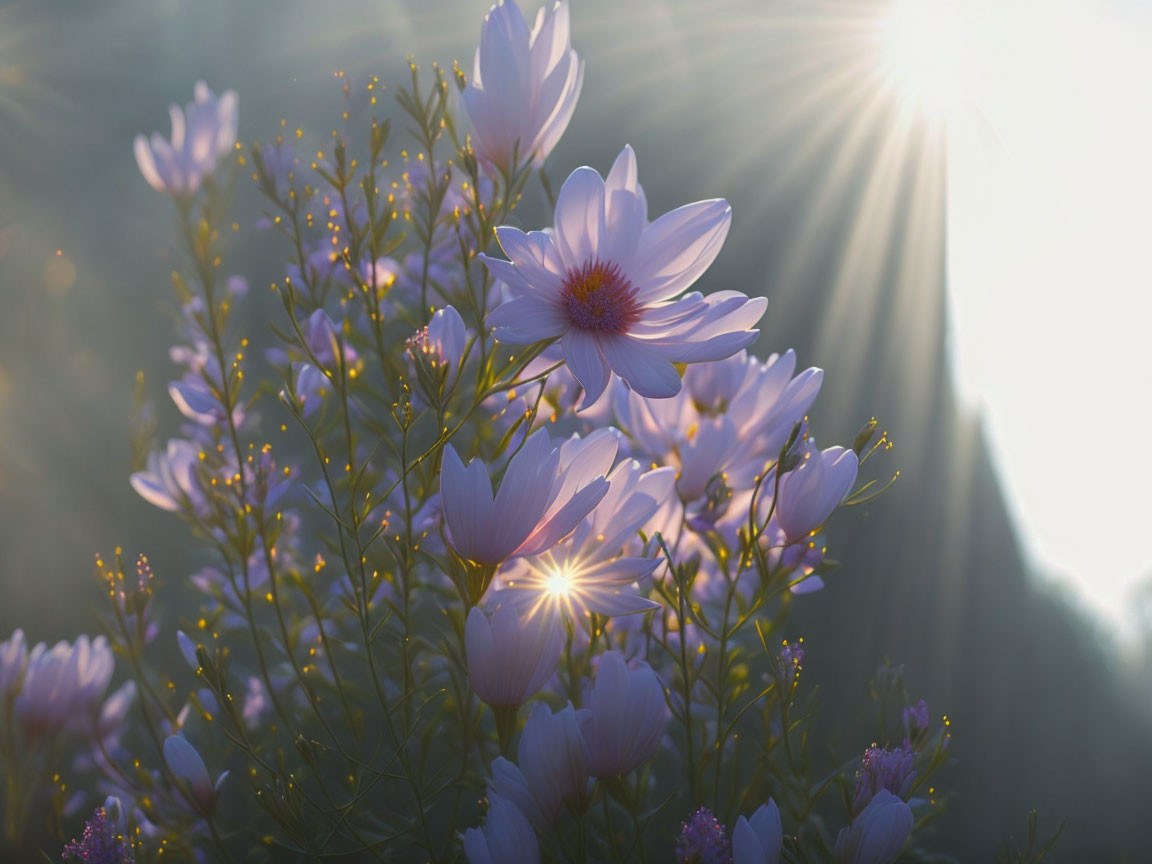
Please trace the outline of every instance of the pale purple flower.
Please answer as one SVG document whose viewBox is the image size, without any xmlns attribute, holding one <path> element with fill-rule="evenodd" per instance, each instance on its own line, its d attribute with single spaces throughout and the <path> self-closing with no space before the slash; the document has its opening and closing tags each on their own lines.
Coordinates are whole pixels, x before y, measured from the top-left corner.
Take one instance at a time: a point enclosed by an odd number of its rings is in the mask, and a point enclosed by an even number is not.
<svg viewBox="0 0 1152 864">
<path fill-rule="evenodd" d="M 617 438 L 609 435 L 591 436 L 585 441 L 568 441 L 557 447 L 543 428 L 532 434 L 509 462 L 497 493 L 493 495 L 488 469 L 481 460 L 473 460 L 466 468 L 451 445 L 445 446 L 441 477 L 441 495 L 445 520 L 453 547 L 461 557 L 480 565 L 495 566 L 512 557 L 544 553 L 571 532 L 604 496 L 610 487 L 604 475 L 616 456 Z"/>
<path fill-rule="evenodd" d="M 29 655 L 23 688 L 15 703 L 15 712 L 24 729 L 31 734 L 44 734 L 68 728 L 79 731 L 88 731 L 96 720 L 103 695 L 107 688 L 114 670 L 114 655 L 105 638 L 101 636 L 91 640 L 83 634 L 72 643 L 60 641 L 50 649 L 43 643 L 36 644 Z"/>
<path fill-rule="evenodd" d="M 581 733 L 576 713 L 571 705 L 554 714 L 544 703 L 536 703 L 522 732 L 518 747 L 518 762 L 536 801 L 547 819 L 554 819 L 564 804 L 578 812 L 586 806 L 588 797 L 589 757 L 588 747 Z"/>
<path fill-rule="evenodd" d="M 900 854 L 912 830 L 914 819 L 910 806 L 887 790 L 881 790 L 853 820 L 850 826 L 841 830 L 837 838 L 836 849 L 838 861 L 842 864 L 892 864 Z"/>
<path fill-rule="evenodd" d="M 698 293 L 681 296 L 714 261 L 728 232 L 732 213 L 726 201 L 718 199 L 686 205 L 648 223 L 645 196 L 637 181 L 636 158 L 628 146 L 617 159 L 606 180 L 590 167 L 577 168 L 564 183 L 556 203 L 554 231 L 525 233 L 513 227 L 497 228 L 497 237 L 509 261 L 483 257 L 492 274 L 507 285 L 512 297 L 487 319 L 497 340 L 521 345 L 559 338 L 565 362 L 585 390 L 585 408 L 598 400 L 614 372 L 641 396 L 667 399 L 682 388 L 674 363 L 693 363 L 726 358 L 752 343 L 759 332 L 750 328 L 761 318 L 767 301 L 727 290 L 705 297 Z"/>
<path fill-rule="evenodd" d="M 323 368 L 335 374 L 338 372 L 338 358 L 342 358 L 342 363 L 345 369 L 354 368 L 359 358 L 357 352 L 347 341 L 339 338 L 340 329 L 322 308 L 318 308 L 311 315 L 302 330 L 309 350 Z"/>
<path fill-rule="evenodd" d="M 469 864 L 539 864 L 540 853 L 538 840 L 530 822 L 512 802 L 496 794 L 488 793 L 489 808 L 483 828 L 470 828 L 463 834 L 463 845 Z"/>
<path fill-rule="evenodd" d="M 270 701 L 268 691 L 261 678 L 251 675 L 247 679 L 241 715 L 246 725 L 251 729 L 257 729 L 262 718 L 270 706 Z"/>
<path fill-rule="evenodd" d="M 205 763 L 196 748 L 181 735 L 175 734 L 164 739 L 163 756 L 168 769 L 181 785 L 184 793 L 188 796 L 189 802 L 201 815 L 208 816 L 215 810 L 220 788 L 229 772 L 224 771 L 213 785 Z"/>
<path fill-rule="evenodd" d="M 581 731 L 588 745 L 590 774 L 601 779 L 624 775 L 639 767 L 656 755 L 666 726 L 667 712 L 663 686 L 658 676 L 647 664 L 637 661 L 630 670 L 619 651 L 607 651 L 600 658 L 596 678 L 587 702 L 588 708 L 578 712 Z"/>
<path fill-rule="evenodd" d="M 86 821 L 82 837 L 66 845 L 62 853 L 62 860 L 80 862 L 84 864 L 134 864 L 134 858 L 129 844 L 126 840 L 122 830 L 110 815 L 106 807 L 97 807 L 90 818 Z"/>
<path fill-rule="evenodd" d="M 148 454 L 146 470 L 131 474 L 131 486 L 148 502 L 162 509 L 175 512 L 183 510 L 190 505 L 194 511 L 204 504 L 204 498 L 197 475 L 197 467 L 201 450 L 197 445 L 183 439 L 170 439 L 165 451 Z"/>
<path fill-rule="evenodd" d="M 321 406 L 323 398 L 331 388 L 330 381 L 326 375 L 310 363 L 297 361 L 291 364 L 291 396 L 303 417 L 308 418 Z M 288 393 L 281 391 L 281 398 L 288 399 Z"/>
<path fill-rule="evenodd" d="M 554 610 L 580 616 L 593 612 L 609 616 L 633 614 L 659 608 L 659 604 L 640 596 L 631 586 L 648 578 L 663 561 L 657 556 L 629 556 L 625 548 L 648 523 L 673 492 L 675 473 L 671 467 L 647 471 L 635 460 L 624 460 L 608 476 L 610 488 L 602 500 L 565 540 L 543 555 L 516 560 L 501 577 L 504 589 L 493 596 L 528 610 L 529 614 Z"/>
<path fill-rule="evenodd" d="M 134 680 L 128 679 L 103 702 L 94 731 L 94 737 L 100 740 L 116 740 L 123 728 L 124 722 L 136 696 L 136 684 Z"/>
<path fill-rule="evenodd" d="M 514 0 L 499 0 L 485 16 L 475 57 L 473 76 L 461 98 L 473 125 L 472 144 L 478 158 L 500 171 L 512 171 L 514 154 L 521 166 L 531 161 L 540 167 L 569 125 L 582 86 L 584 66 L 571 46 L 569 10 L 566 2 L 548 3 L 539 10 L 531 29 Z"/>
<path fill-rule="evenodd" d="M 136 136 L 134 147 L 137 163 L 145 179 L 155 190 L 179 196 L 196 192 L 205 177 L 214 171 L 219 161 L 231 151 L 236 141 L 238 115 L 236 92 L 229 90 L 218 97 L 201 81 L 194 86 L 194 100 L 181 109 L 173 103 L 169 110 L 172 128 L 171 139 L 166 140 L 154 132 L 150 140 L 143 135 Z"/>
<path fill-rule="evenodd" d="M 547 706 L 537 702 L 521 736 L 518 751 L 519 766 L 500 756 L 491 765 L 492 777 L 489 783 L 489 792 L 513 802 L 538 830 L 546 830 L 552 825 L 565 805 L 579 813 L 588 803 L 589 783 L 587 746 L 580 732 L 576 713 L 570 705 L 554 715 Z"/>
<path fill-rule="evenodd" d="M 852 450 L 834 446 L 821 452 L 809 441 L 798 466 L 780 477 L 775 516 L 789 541 L 793 542 L 803 539 L 820 528 L 849 493 L 856 479 L 858 468 L 858 458 Z"/>
<path fill-rule="evenodd" d="M 468 334 L 463 320 L 454 307 L 449 305 L 434 312 L 427 326 L 418 330 L 406 343 L 409 357 L 412 362 L 421 366 L 426 370 L 434 387 L 443 388 L 443 392 L 450 392 L 455 384 L 468 339 Z"/>
<path fill-rule="evenodd" d="M 189 372 L 178 381 L 170 382 L 168 392 L 178 410 L 188 419 L 203 426 L 210 426 L 227 421 L 228 412 L 207 376 L 212 375 L 212 380 L 219 380 L 219 376 L 214 374 L 218 366 L 213 358 L 210 366 L 199 372 Z M 243 406 L 236 405 L 233 410 L 233 420 L 237 426 L 243 423 L 244 415 Z"/>
<path fill-rule="evenodd" d="M 917 774 L 914 770 L 915 752 L 909 747 L 900 746 L 890 750 L 875 746 L 867 749 L 862 758 L 853 800 L 853 812 L 861 812 L 879 791 L 885 790 L 903 798 L 907 797 Z"/>
<path fill-rule="evenodd" d="M 16 629 L 9 638 L 0 644 L 0 698 L 5 700 L 13 698 L 19 693 L 23 685 L 26 670 L 28 663 L 28 649 L 22 629 Z"/>
<path fill-rule="evenodd" d="M 902 712 L 902 719 L 907 739 L 914 741 L 922 737 L 928 730 L 931 724 L 931 715 L 925 699 L 920 699 L 916 704 L 905 707 Z"/>
<path fill-rule="evenodd" d="M 675 849 L 676 861 L 688 864 L 731 864 L 732 860 L 725 830 L 708 807 L 701 807 L 689 820 L 681 824 L 681 830 Z"/>
<path fill-rule="evenodd" d="M 684 373 L 682 391 L 670 399 L 647 399 L 637 393 L 624 390 L 614 391 L 614 413 L 640 451 L 680 470 L 677 488 L 683 500 L 690 501 L 706 496 L 718 477 L 733 491 L 751 488 L 757 475 L 762 474 L 767 464 L 775 461 L 794 424 L 805 415 L 818 394 L 824 373 L 812 367 L 795 376 L 796 356 L 791 350 L 763 361 L 743 351 L 724 360 L 690 365 Z"/>
<path fill-rule="evenodd" d="M 543 616 L 522 616 L 510 605 L 500 605 L 489 616 L 474 606 L 466 621 L 465 634 L 469 682 L 481 700 L 495 708 L 518 708 L 540 690 L 554 672 L 561 653 L 561 634 L 559 628 Z"/>
<path fill-rule="evenodd" d="M 767 803 L 761 806 L 747 819 L 743 816 L 739 817 L 732 831 L 732 864 L 779 864 L 783 839 L 781 819 L 778 807 L 770 798 Z"/>
</svg>

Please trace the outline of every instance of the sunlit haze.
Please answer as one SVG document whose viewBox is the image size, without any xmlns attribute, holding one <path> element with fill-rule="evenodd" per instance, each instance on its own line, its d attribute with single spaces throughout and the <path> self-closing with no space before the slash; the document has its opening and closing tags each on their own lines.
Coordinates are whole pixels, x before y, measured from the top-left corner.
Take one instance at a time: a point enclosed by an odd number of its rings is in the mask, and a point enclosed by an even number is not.
<svg viewBox="0 0 1152 864">
<path fill-rule="evenodd" d="M 1146 331 L 1152 311 L 1147 275 L 1152 269 L 1148 200 L 1152 191 L 1152 105 L 1146 85 L 1152 77 L 1152 8 L 1133 2 L 967 0 L 956 4 L 902 0 L 893 6 L 882 57 L 927 121 L 947 123 L 948 205 L 948 268 L 958 380 L 966 398 L 979 406 L 1027 546 L 1043 570 L 1072 584 L 1088 605 L 1122 629 L 1135 592 L 1152 571 L 1146 534 L 1150 513 L 1146 492 L 1152 483 L 1152 351 Z"/>
</svg>

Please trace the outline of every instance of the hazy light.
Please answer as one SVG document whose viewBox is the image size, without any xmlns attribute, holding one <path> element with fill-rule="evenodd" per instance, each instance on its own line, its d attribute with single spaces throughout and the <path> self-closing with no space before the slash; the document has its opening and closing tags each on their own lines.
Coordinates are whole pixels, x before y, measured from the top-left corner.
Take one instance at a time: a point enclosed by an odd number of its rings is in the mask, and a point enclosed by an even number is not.
<svg viewBox="0 0 1152 864">
<path fill-rule="evenodd" d="M 1090 0 L 966 0 L 962 5 L 910 0 L 893 5 L 884 62 L 907 94 L 945 114 L 948 170 L 948 269 L 957 376 L 965 397 L 981 406 L 1013 509 L 1022 523 L 1025 543 L 1046 570 L 1069 581 L 1095 610 L 1121 625 L 1138 583 L 1152 575 L 1147 491 L 1152 484 L 1152 353 L 1147 323 L 1152 319 L 1152 248 L 1147 203 L 1152 192 L 1152 107 L 1144 83 L 1152 78 L 1152 16 L 1135 1 L 1097 3 Z"/>
<path fill-rule="evenodd" d="M 908 101 L 932 114 L 943 114 L 953 109 L 962 99 L 966 82 L 966 43 L 963 21 L 955 5 L 947 0 L 895 0 L 887 15 L 881 19 L 879 34 L 886 77 Z"/>
</svg>

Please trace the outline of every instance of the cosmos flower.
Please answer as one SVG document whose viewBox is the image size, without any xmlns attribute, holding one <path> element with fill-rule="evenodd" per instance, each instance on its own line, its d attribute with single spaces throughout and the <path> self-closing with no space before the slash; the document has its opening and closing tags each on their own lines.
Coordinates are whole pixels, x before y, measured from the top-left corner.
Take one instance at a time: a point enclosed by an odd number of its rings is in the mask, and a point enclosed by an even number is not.
<svg viewBox="0 0 1152 864">
<path fill-rule="evenodd" d="M 604 475 L 614 459 L 618 443 L 614 434 L 595 434 L 584 440 L 571 439 L 556 447 L 544 429 L 534 432 L 509 462 L 497 493 L 493 496 L 488 468 L 479 460 L 473 460 L 466 468 L 451 445 L 445 447 L 441 477 L 441 495 L 445 520 L 453 547 L 462 558 L 481 565 L 495 566 L 514 556 L 542 554 L 566 536 L 602 499 L 610 487 Z"/>
<path fill-rule="evenodd" d="M 658 751 L 667 721 L 667 710 L 663 686 L 658 676 L 646 663 L 638 662 L 630 670 L 619 651 L 606 651 L 600 658 L 596 678 L 587 702 L 588 708 L 578 712 L 581 731 L 588 745 L 590 774 L 598 778 L 610 778 L 625 775 L 654 757 Z"/>
<path fill-rule="evenodd" d="M 617 419 L 640 451 L 663 463 L 678 467 L 677 490 L 686 502 L 703 497 L 718 474 L 726 486 L 733 490 L 750 489 L 767 463 L 774 462 L 796 422 L 802 419 L 818 396 L 824 372 L 813 367 L 795 375 L 796 355 L 791 350 L 763 361 L 743 351 L 721 361 L 693 364 L 685 370 L 682 391 L 671 399 L 648 399 L 622 388 L 613 392 L 613 406 Z"/>
<path fill-rule="evenodd" d="M 859 462 L 854 451 L 839 446 L 820 451 L 809 441 L 799 466 L 780 477 L 775 516 L 790 543 L 801 540 L 820 528 L 848 494 L 856 480 Z"/>
<path fill-rule="evenodd" d="M 224 771 L 213 785 L 205 763 L 195 747 L 181 735 L 171 735 L 164 740 L 163 754 L 166 765 L 174 777 L 180 782 L 190 802 L 201 815 L 209 816 L 215 810 L 220 788 L 229 772 Z"/>
<path fill-rule="evenodd" d="M 648 223 L 645 195 L 638 183 L 635 153 L 626 146 L 605 180 L 592 168 L 578 167 L 562 186 L 556 205 L 553 230 L 527 233 L 511 227 L 497 228 L 497 238 L 509 261 L 483 257 L 493 276 L 507 284 L 512 298 L 494 311 L 487 321 L 499 341 L 521 345 L 559 338 L 565 362 L 585 390 L 585 408 L 599 399 L 614 372 L 641 396 L 664 399 L 679 392 L 682 382 L 674 364 L 724 359 L 752 343 L 759 331 L 750 329 L 762 316 L 767 300 L 725 290 L 705 297 L 698 293 L 681 296 L 711 264 L 719 252 L 730 226 L 731 210 L 726 201 L 718 199 L 685 205 Z"/>
<path fill-rule="evenodd" d="M 231 151 L 236 141 L 238 116 L 236 92 L 230 90 L 217 97 L 201 80 L 194 87 L 194 100 L 186 105 L 183 111 L 175 103 L 169 108 L 172 129 L 170 142 L 154 132 L 150 140 L 143 135 L 136 136 L 134 147 L 137 163 L 145 179 L 155 190 L 178 196 L 190 194 L 197 190 L 205 177 L 213 172 L 221 158 Z"/>
<path fill-rule="evenodd" d="M 15 703 L 16 714 L 24 729 L 31 734 L 43 734 L 67 728 L 85 729 L 94 721 L 114 670 L 113 651 L 103 636 L 91 640 L 84 634 L 71 643 L 60 641 L 50 649 L 43 643 L 37 644 L 29 654 L 23 688 Z"/>
<path fill-rule="evenodd" d="M 559 660 L 561 649 L 561 631 L 542 616 L 531 618 L 521 615 L 510 605 L 500 605 L 488 616 L 476 606 L 470 611 L 465 628 L 465 636 L 469 680 L 473 690 L 483 701 L 494 708 L 518 708 L 539 691 L 553 673 Z"/>
<path fill-rule="evenodd" d="M 759 807 L 750 818 L 739 817 L 733 829 L 732 840 L 733 864 L 779 864 L 783 837 L 779 808 L 770 798 L 767 803 Z"/>
<path fill-rule="evenodd" d="M 529 821 L 512 802 L 496 794 L 488 793 L 489 808 L 483 828 L 471 828 L 464 832 L 463 845 L 469 864 L 539 864 L 540 858 L 539 844 L 534 831 Z"/>
<path fill-rule="evenodd" d="M 850 826 L 841 830 L 837 838 L 836 847 L 837 858 L 840 864 L 892 864 L 898 857 L 912 830 L 914 819 L 910 806 L 887 790 L 881 790 L 853 820 Z"/>
<path fill-rule="evenodd" d="M 504 588 L 493 597 L 514 604 L 532 614 L 545 610 L 584 615 L 593 612 L 608 616 L 625 615 L 659 608 L 659 604 L 638 595 L 630 586 L 650 576 L 663 560 L 658 557 L 631 557 L 625 554 L 625 547 L 652 518 L 673 492 L 675 473 L 670 467 L 645 472 L 637 460 L 625 460 L 609 474 L 609 491 L 595 508 L 566 539 L 549 551 L 535 557 L 518 559 L 500 578 Z"/>
<path fill-rule="evenodd" d="M 540 9 L 531 30 L 514 0 L 499 0 L 485 16 L 475 57 L 473 76 L 463 94 L 463 105 L 473 124 L 472 143 L 476 155 L 485 163 L 503 172 L 512 170 L 514 154 L 521 165 L 531 160 L 540 167 L 569 125 L 582 85 L 584 65 L 571 46 L 569 10 L 566 2 L 555 2 Z"/>
</svg>

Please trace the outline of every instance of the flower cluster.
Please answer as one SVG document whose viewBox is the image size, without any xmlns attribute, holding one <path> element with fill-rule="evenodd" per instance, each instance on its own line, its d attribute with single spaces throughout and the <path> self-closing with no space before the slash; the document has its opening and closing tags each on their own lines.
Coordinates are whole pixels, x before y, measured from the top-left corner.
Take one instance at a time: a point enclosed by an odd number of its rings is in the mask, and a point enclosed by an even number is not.
<svg viewBox="0 0 1152 864">
<path fill-rule="evenodd" d="M 162 611 L 153 596 L 164 583 L 142 557 L 129 578 L 120 553 L 96 569 L 109 598 L 105 637 L 28 650 L 20 630 L 0 646 L 0 695 L 26 740 L 50 761 L 49 737 L 87 736 L 74 770 L 117 805 L 99 809 L 65 854 L 81 860 L 368 860 L 499 862 L 659 860 L 769 864 L 788 859 L 891 863 L 940 797 L 925 782 L 946 763 L 947 728 L 905 697 L 897 734 L 836 769 L 808 751 L 812 705 L 803 639 L 782 640 L 792 606 L 833 581 L 825 528 L 840 510 L 876 497 L 869 459 L 890 446 L 873 419 L 849 446 L 818 446 L 808 421 L 825 373 L 800 367 L 791 349 L 762 359 L 752 352 L 767 302 L 708 282 L 734 215 L 722 198 L 688 204 L 650 219 L 635 151 L 625 145 L 607 173 L 575 167 L 552 202 L 546 162 L 576 109 L 585 65 L 572 46 L 567 3 L 550 3 L 530 26 L 513 0 L 501 0 L 484 19 L 473 72 L 412 69 L 395 100 L 413 139 L 397 158 L 376 77 L 345 88 L 340 128 L 312 148 L 281 137 L 266 144 L 237 145 L 236 95 L 196 86 L 194 103 L 172 112 L 172 140 L 137 138 L 136 155 L 146 182 L 174 198 L 184 268 L 175 280 L 180 310 L 167 393 L 178 432 L 140 457 L 129 483 L 145 502 L 182 518 L 200 549 L 185 575 L 196 605 Z M 251 176 L 264 202 L 259 227 L 282 233 L 289 258 L 273 288 L 281 302 L 266 345 L 241 333 L 248 282 L 224 268 L 222 191 L 235 173 Z M 551 212 L 536 212 L 524 192 L 537 176 Z M 187 668 L 165 671 L 157 658 L 178 649 Z M 109 698 L 116 652 L 129 678 Z M 361 117 L 353 87 L 372 94 Z"/>
</svg>

